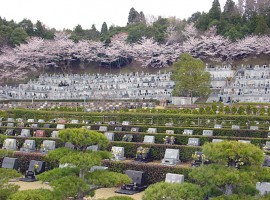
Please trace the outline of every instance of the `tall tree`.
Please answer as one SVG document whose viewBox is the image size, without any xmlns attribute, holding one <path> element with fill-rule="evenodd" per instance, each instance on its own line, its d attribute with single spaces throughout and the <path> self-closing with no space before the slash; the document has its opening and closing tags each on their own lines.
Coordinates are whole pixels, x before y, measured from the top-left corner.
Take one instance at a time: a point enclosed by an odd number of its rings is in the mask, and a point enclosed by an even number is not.
<svg viewBox="0 0 270 200">
<path fill-rule="evenodd" d="M 24 30 L 21 28 L 15 28 L 12 33 L 11 36 L 11 41 L 13 45 L 18 45 L 22 43 L 26 42 L 26 40 L 28 36 L 28 35 L 25 30 Z"/>
<path fill-rule="evenodd" d="M 20 27 L 26 31 L 26 32 L 29 36 L 33 36 L 34 34 L 34 26 L 31 20 L 27 19 L 23 19 L 19 24 Z"/>
<path fill-rule="evenodd" d="M 180 57 L 179 61 L 173 64 L 174 69 L 174 73 L 172 77 L 172 80 L 174 80 L 176 84 L 173 93 L 176 96 L 187 96 L 191 97 L 191 101 L 194 96 L 199 97 L 201 97 L 206 96 L 210 94 L 210 74 L 207 72 L 205 72 L 205 68 L 204 64 L 200 59 L 196 59 L 191 56 L 187 53 L 183 53 Z"/>
<path fill-rule="evenodd" d="M 108 31 L 107 23 L 105 22 L 103 22 L 101 29 L 101 35 L 106 34 Z"/>
<path fill-rule="evenodd" d="M 219 21 L 221 16 L 221 9 L 220 5 L 219 0 L 214 0 L 212 4 L 212 6 L 210 10 L 209 11 L 209 16 L 212 21 L 215 20 Z"/>
</svg>

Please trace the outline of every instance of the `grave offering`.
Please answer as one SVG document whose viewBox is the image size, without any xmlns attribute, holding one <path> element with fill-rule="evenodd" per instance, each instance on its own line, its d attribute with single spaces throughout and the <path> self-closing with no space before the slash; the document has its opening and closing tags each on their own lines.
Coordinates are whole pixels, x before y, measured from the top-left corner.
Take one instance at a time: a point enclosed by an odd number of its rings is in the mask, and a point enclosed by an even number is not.
<svg viewBox="0 0 270 200">
<path fill-rule="evenodd" d="M 162 164 L 165 165 L 173 166 L 179 163 L 180 163 L 179 156 L 179 149 L 166 149 L 164 157 L 162 160 Z"/>
<path fill-rule="evenodd" d="M 105 132 L 104 134 L 107 138 L 109 141 L 114 141 L 114 133 L 110 132 Z"/>
<path fill-rule="evenodd" d="M 139 127 L 132 127 L 131 130 L 131 132 L 139 132 Z"/>
<path fill-rule="evenodd" d="M 133 136 L 132 134 L 125 134 L 122 139 L 122 141 L 128 142 L 132 142 Z"/>
<path fill-rule="evenodd" d="M 45 130 L 38 130 L 36 131 L 34 136 L 37 137 L 46 137 L 46 133 Z"/>
<path fill-rule="evenodd" d="M 5 135 L 10 136 L 14 136 L 15 134 L 15 133 L 14 129 L 8 129 L 5 131 Z"/>
<path fill-rule="evenodd" d="M 124 153 L 124 147 L 121 147 L 113 146 L 111 150 L 113 157 L 112 159 L 117 161 L 121 160 L 125 160 Z"/>
<path fill-rule="evenodd" d="M 221 129 L 222 127 L 222 125 L 220 124 L 215 124 L 214 127 L 216 129 Z"/>
<path fill-rule="evenodd" d="M 257 126 L 250 126 L 250 130 L 259 130 L 259 127 Z"/>
<path fill-rule="evenodd" d="M 165 182 L 170 183 L 183 183 L 184 181 L 184 175 L 179 174 L 167 173 L 166 175 Z"/>
<path fill-rule="evenodd" d="M 123 131 L 123 128 L 121 127 L 116 127 L 115 126 L 114 131 L 119 131 L 117 132 Z"/>
<path fill-rule="evenodd" d="M 18 169 L 18 158 L 16 158 L 4 157 L 3 161 L 2 162 L 2 168 L 11 169 L 19 170 Z"/>
<path fill-rule="evenodd" d="M 14 152 L 17 148 L 16 143 L 16 139 L 12 139 L 9 138 L 5 139 L 5 141 L 4 141 L 2 149 L 10 150 L 14 150 Z"/>
<path fill-rule="evenodd" d="M 193 132 L 193 130 L 185 129 L 184 128 L 183 135 L 193 135 L 194 130 Z"/>
<path fill-rule="evenodd" d="M 44 140 L 41 146 L 40 152 L 43 153 L 48 153 L 48 151 L 56 149 L 55 148 L 55 141 L 48 140 Z"/>
<path fill-rule="evenodd" d="M 97 151 L 98 151 L 99 147 L 98 149 L 98 145 L 90 145 L 92 146 L 88 146 L 86 150 Z"/>
<path fill-rule="evenodd" d="M 200 144 L 200 139 L 198 138 L 189 138 L 188 140 L 188 144 L 186 145 L 191 146 L 199 146 Z"/>
<path fill-rule="evenodd" d="M 99 129 L 99 131 L 104 132 L 108 131 L 108 130 L 107 126 L 100 126 Z"/>
<path fill-rule="evenodd" d="M 146 177 L 144 172 L 143 171 L 127 170 L 125 172 L 126 176 L 127 175 L 132 179 L 132 183 L 130 184 L 126 184 L 122 185 L 120 190 L 115 191 L 116 193 L 127 194 L 131 195 L 142 191 L 146 189 L 147 188 L 146 181 Z"/>
<path fill-rule="evenodd" d="M 225 141 L 222 139 L 213 139 L 212 141 L 213 143 Z"/>
<path fill-rule="evenodd" d="M 35 140 L 25 140 L 24 144 L 23 145 L 21 149 L 20 147 L 20 151 L 25 152 L 35 152 L 36 150 Z"/>
<path fill-rule="evenodd" d="M 143 143 L 147 143 L 151 144 L 155 143 L 155 136 L 150 136 L 146 135 L 145 134 Z"/>
<path fill-rule="evenodd" d="M 53 138 L 58 138 L 59 131 L 52 131 L 51 136 Z"/>
<path fill-rule="evenodd" d="M 140 147 L 137 148 L 136 156 L 135 159 L 136 161 L 145 162 L 149 162 L 153 160 L 151 156 L 151 149 L 149 148 L 140 146 Z"/>
<path fill-rule="evenodd" d="M 41 161 L 31 160 L 29 164 L 28 170 L 26 171 L 25 178 L 18 179 L 21 181 L 28 182 L 32 182 L 37 181 L 36 179 L 36 175 L 43 173 L 45 170 L 45 162 Z"/>
<path fill-rule="evenodd" d="M 30 130 L 28 129 L 22 129 L 21 132 L 20 136 L 23 137 L 31 137 L 30 132 Z"/>
<path fill-rule="evenodd" d="M 56 129 L 65 129 L 65 124 L 57 124 Z"/>
<path fill-rule="evenodd" d="M 166 134 L 174 134 L 174 130 L 166 130 Z"/>
<path fill-rule="evenodd" d="M 256 188 L 259 192 L 261 196 L 268 194 L 270 191 L 270 183 L 268 182 L 257 182 L 256 184 Z"/>
<path fill-rule="evenodd" d="M 240 129 L 240 126 L 238 125 L 232 125 L 231 129 L 238 130 Z"/>
<path fill-rule="evenodd" d="M 157 128 L 148 128 L 147 133 L 157 133 Z"/>
<path fill-rule="evenodd" d="M 192 157 L 194 160 L 192 163 L 192 167 L 198 167 L 202 164 L 210 164 L 210 161 L 207 159 L 205 157 L 203 153 L 203 152 L 194 151 L 196 152 L 193 154 L 192 153 Z"/>
<path fill-rule="evenodd" d="M 123 121 L 122 124 L 124 126 L 126 126 L 130 125 L 130 122 L 128 121 Z"/>
<path fill-rule="evenodd" d="M 203 136 L 213 136 L 213 130 L 203 130 Z"/>
<path fill-rule="evenodd" d="M 163 138 L 164 144 L 166 144 L 173 145 L 175 142 L 175 137 L 173 136 L 165 136 L 165 138 Z"/>
</svg>

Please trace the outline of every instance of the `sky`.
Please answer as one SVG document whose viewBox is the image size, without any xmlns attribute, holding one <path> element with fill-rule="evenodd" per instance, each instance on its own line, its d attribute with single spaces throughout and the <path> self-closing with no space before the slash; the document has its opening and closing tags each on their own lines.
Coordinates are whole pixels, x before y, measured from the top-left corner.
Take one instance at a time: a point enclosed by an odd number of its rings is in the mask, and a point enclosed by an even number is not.
<svg viewBox="0 0 270 200">
<path fill-rule="evenodd" d="M 29 19 L 34 23 L 39 20 L 50 28 L 55 28 L 58 30 L 62 30 L 63 28 L 72 29 L 79 24 L 85 29 L 90 29 L 93 23 L 95 24 L 97 29 L 100 30 L 102 23 L 106 21 L 108 27 L 112 25 L 119 26 L 125 26 L 128 20 L 129 9 L 133 7 L 138 12 L 143 11 L 144 15 L 148 18 L 148 16 L 156 16 L 169 17 L 174 16 L 180 19 L 188 18 L 194 13 L 198 11 L 202 12 L 203 11 L 208 12 L 212 5 L 213 0 L 0 0 L 0 16 L 9 20 L 13 19 L 14 21 L 19 22 L 25 18 Z M 226 0 L 219 0 L 222 10 L 225 4 Z"/>
</svg>

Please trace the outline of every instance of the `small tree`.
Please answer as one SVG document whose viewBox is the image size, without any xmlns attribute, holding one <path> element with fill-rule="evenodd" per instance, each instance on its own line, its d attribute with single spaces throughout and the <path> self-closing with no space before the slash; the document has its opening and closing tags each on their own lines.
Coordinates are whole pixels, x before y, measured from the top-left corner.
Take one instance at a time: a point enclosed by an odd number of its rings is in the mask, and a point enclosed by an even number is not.
<svg viewBox="0 0 270 200">
<path fill-rule="evenodd" d="M 254 196 L 257 192 L 255 188 L 256 181 L 267 181 L 270 177 L 269 175 L 270 169 L 261 167 L 264 158 L 262 150 L 252 144 L 248 144 L 235 141 L 225 141 L 218 143 L 208 143 L 203 146 L 203 152 L 206 157 L 214 163 L 206 166 L 202 166 L 194 169 L 192 171 L 189 175 L 195 182 L 203 187 L 210 194 L 221 195 L 223 194 L 227 196 L 234 194 L 238 194 L 249 195 Z M 215 192 L 213 191 L 219 191 L 220 193 Z"/>
<path fill-rule="evenodd" d="M 29 190 L 19 191 L 11 195 L 8 200 L 56 200 L 58 199 L 51 190 L 45 189 L 36 189 L 34 190 Z"/>
<path fill-rule="evenodd" d="M 187 96 L 191 97 L 191 103 L 193 103 L 192 98 L 195 96 L 200 97 L 204 97 L 210 94 L 210 80 L 211 82 L 210 74 L 204 70 L 204 64 L 200 59 L 196 59 L 194 58 L 190 55 L 186 53 L 185 53 L 180 56 L 180 60 L 178 62 L 174 63 L 174 73 L 172 76 L 172 80 L 174 80 L 176 84 L 174 89 L 173 94 L 177 96 Z"/>
<path fill-rule="evenodd" d="M 40 175 L 37 178 L 43 181 L 50 181 L 50 184 L 54 187 L 55 193 L 64 198 L 77 196 L 78 199 L 83 199 L 84 196 L 88 194 L 93 194 L 94 190 L 101 187 L 109 187 L 122 185 L 122 184 L 131 182 L 130 178 L 126 175 L 107 171 L 99 171 L 89 172 L 89 170 L 92 166 L 101 165 L 101 160 L 110 157 L 110 153 L 106 151 L 87 151 L 87 147 L 91 145 L 98 145 L 101 149 L 106 147 L 109 143 L 106 137 L 101 133 L 92 130 L 73 128 L 75 129 L 67 129 L 59 131 L 59 136 L 62 141 L 72 143 L 75 147 L 73 151 L 66 148 L 60 148 L 48 153 L 48 159 L 54 163 L 58 160 L 60 164 L 67 164 L 75 169 L 56 168 Z"/>
</svg>

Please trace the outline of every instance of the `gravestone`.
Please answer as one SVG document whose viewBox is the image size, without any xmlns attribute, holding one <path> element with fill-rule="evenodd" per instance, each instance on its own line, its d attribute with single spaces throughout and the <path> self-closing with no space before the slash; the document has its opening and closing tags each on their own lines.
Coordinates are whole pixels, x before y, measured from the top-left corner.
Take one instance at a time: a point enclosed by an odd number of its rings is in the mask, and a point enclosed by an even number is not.
<svg viewBox="0 0 270 200">
<path fill-rule="evenodd" d="M 107 138 L 109 141 L 114 141 L 114 133 L 110 132 L 105 132 L 104 134 Z"/>
<path fill-rule="evenodd" d="M 222 127 L 222 125 L 220 124 L 215 124 L 214 127 L 216 129 L 221 129 Z"/>
<path fill-rule="evenodd" d="M 52 126 L 49 124 L 44 124 L 43 127 L 46 128 L 50 128 Z"/>
<path fill-rule="evenodd" d="M 183 135 L 193 135 L 194 130 L 193 132 L 193 130 L 185 129 L 184 128 Z"/>
<path fill-rule="evenodd" d="M 20 147 L 20 151 L 25 152 L 32 152 L 36 151 L 36 149 L 35 140 L 25 140 L 24 144 L 23 145 L 21 149 Z"/>
<path fill-rule="evenodd" d="M 2 162 L 2 168 L 11 169 L 19 170 L 18 169 L 18 158 L 15 158 L 5 157 Z"/>
<path fill-rule="evenodd" d="M 44 140 L 41 147 L 40 152 L 43 153 L 49 153 L 47 152 L 55 149 L 55 141 L 48 140 Z"/>
<path fill-rule="evenodd" d="M 115 121 L 111 121 L 107 124 L 112 125 L 116 125 L 118 123 Z"/>
<path fill-rule="evenodd" d="M 31 160 L 29 164 L 28 171 L 35 172 L 35 175 L 41 174 L 41 173 L 45 172 L 45 162 L 41 161 Z"/>
<path fill-rule="evenodd" d="M 263 166 L 266 167 L 270 167 L 270 156 L 269 155 L 265 155 Z"/>
<path fill-rule="evenodd" d="M 239 130 L 240 128 L 240 126 L 238 125 L 232 125 L 231 129 L 235 130 Z"/>
<path fill-rule="evenodd" d="M 267 150 L 270 150 L 270 141 L 266 141 L 265 147 L 263 147 Z"/>
<path fill-rule="evenodd" d="M 107 126 L 100 126 L 99 129 L 99 131 L 104 132 L 108 131 L 108 130 Z"/>
<path fill-rule="evenodd" d="M 36 131 L 34 136 L 37 137 L 46 137 L 46 133 L 45 130 L 38 130 Z"/>
<path fill-rule="evenodd" d="M 30 132 L 30 130 L 28 129 L 22 129 L 21 132 L 20 136 L 23 137 L 31 137 Z"/>
<path fill-rule="evenodd" d="M 130 184 L 126 184 L 122 185 L 120 190 L 114 191 L 117 193 L 133 195 L 134 194 L 142 191 L 146 189 L 147 188 L 146 181 L 146 176 L 144 172 L 143 171 L 127 170 L 126 169 L 125 174 L 128 175 L 130 179 L 131 177 L 132 183 Z"/>
<path fill-rule="evenodd" d="M 29 127 L 34 128 L 38 128 L 39 126 L 39 124 L 31 124 L 31 126 Z"/>
<path fill-rule="evenodd" d="M 66 142 L 65 145 L 65 147 L 71 149 L 72 151 L 75 147 L 72 143 L 68 142 Z"/>
<path fill-rule="evenodd" d="M 78 124 L 79 122 L 79 120 L 71 120 L 70 123 L 73 124 Z"/>
<path fill-rule="evenodd" d="M 123 131 L 123 128 L 121 127 L 116 127 L 115 126 L 114 131 L 119 131 L 117 132 Z"/>
<path fill-rule="evenodd" d="M 147 143 L 151 144 L 155 143 L 155 136 L 150 136 L 146 135 L 145 134 L 143 143 Z"/>
<path fill-rule="evenodd" d="M 222 142 L 225 140 L 221 139 L 213 139 L 212 141 L 213 143 Z"/>
<path fill-rule="evenodd" d="M 122 139 L 122 141 L 128 142 L 132 142 L 133 136 L 132 134 L 125 134 Z"/>
<path fill-rule="evenodd" d="M 56 129 L 65 129 L 65 124 L 57 124 Z"/>
<path fill-rule="evenodd" d="M 15 133 L 14 129 L 8 129 L 5 131 L 5 135 L 12 136 L 16 135 L 15 134 Z"/>
<path fill-rule="evenodd" d="M 10 122 L 14 122 L 15 121 L 14 118 L 7 118 L 7 121 Z"/>
<path fill-rule="evenodd" d="M 166 130 L 166 134 L 174 134 L 174 130 Z"/>
<path fill-rule="evenodd" d="M 238 142 L 247 143 L 251 143 L 251 141 L 249 140 L 238 140 Z"/>
<path fill-rule="evenodd" d="M 16 143 L 16 139 L 12 139 L 8 138 L 6 139 L 4 140 L 6 141 L 4 141 L 2 149 L 11 150 L 16 150 L 17 148 Z"/>
<path fill-rule="evenodd" d="M 157 133 L 157 128 L 148 128 L 147 133 Z"/>
<path fill-rule="evenodd" d="M 132 127 L 131 130 L 131 132 L 139 132 L 140 128 L 139 130 L 139 127 Z"/>
<path fill-rule="evenodd" d="M 164 165 L 168 165 L 172 166 L 177 164 L 180 163 L 179 156 L 179 149 L 166 149 L 164 157 L 162 160 L 162 164 Z"/>
<path fill-rule="evenodd" d="M 191 146 L 199 146 L 200 144 L 200 139 L 198 138 L 189 138 L 188 140 L 188 144 L 186 145 Z"/>
<path fill-rule="evenodd" d="M 250 130 L 259 130 L 259 127 L 257 126 L 250 126 Z"/>
<path fill-rule="evenodd" d="M 257 182 L 256 184 L 256 188 L 259 192 L 259 193 L 261 196 L 266 195 L 269 193 L 270 193 L 270 183 L 268 182 Z"/>
<path fill-rule="evenodd" d="M 213 136 L 213 130 L 203 130 L 203 136 Z"/>
<path fill-rule="evenodd" d="M 165 126 L 169 127 L 173 127 L 174 124 L 172 123 L 165 123 Z"/>
<path fill-rule="evenodd" d="M 28 119 L 27 122 L 30 123 L 34 123 L 34 119 Z"/>
<path fill-rule="evenodd" d="M 3 124 L 0 120 L 0 126 L 3 126 Z"/>
<path fill-rule="evenodd" d="M 113 156 L 113 160 L 125 160 L 124 153 L 124 147 L 121 147 L 113 146 L 111 150 Z"/>
<path fill-rule="evenodd" d="M 92 146 L 88 146 L 86 150 L 97 151 L 98 151 L 99 147 L 98 149 L 98 145 L 90 145 Z"/>
<path fill-rule="evenodd" d="M 38 123 L 45 123 L 45 120 L 43 119 L 38 119 Z"/>
<path fill-rule="evenodd" d="M 167 173 L 166 175 L 165 182 L 170 183 L 183 183 L 184 181 L 184 175 L 179 174 Z"/>
<path fill-rule="evenodd" d="M 108 168 L 109 167 L 101 166 L 93 166 L 90 168 L 90 172 L 93 172 L 99 170 L 107 170 Z"/>
<path fill-rule="evenodd" d="M 59 131 L 52 131 L 51 136 L 53 138 L 58 138 Z"/>
<path fill-rule="evenodd" d="M 62 168 L 75 168 L 75 165 L 74 165 L 70 163 L 65 163 L 63 164 L 59 164 L 59 168 L 61 169 Z"/>
<path fill-rule="evenodd" d="M 14 127 L 14 123 L 7 123 L 7 125 L 5 126 L 10 127 Z"/>
<path fill-rule="evenodd" d="M 124 126 L 126 126 L 130 125 L 130 122 L 128 121 L 123 121 L 122 124 Z"/>
</svg>

